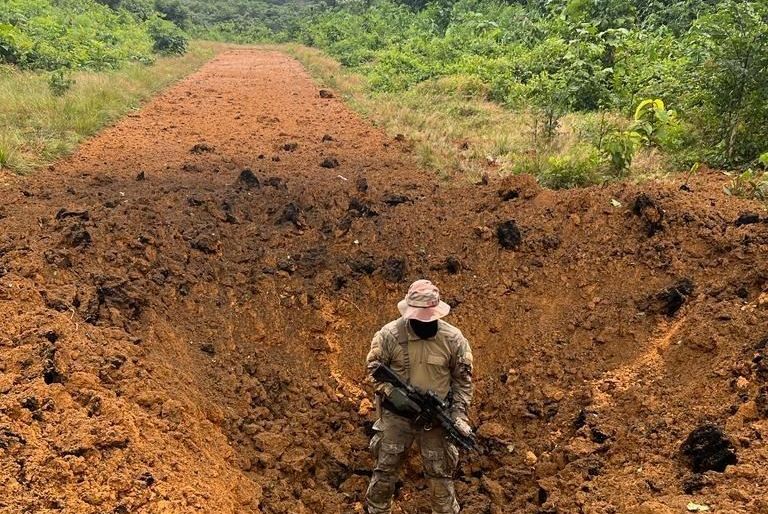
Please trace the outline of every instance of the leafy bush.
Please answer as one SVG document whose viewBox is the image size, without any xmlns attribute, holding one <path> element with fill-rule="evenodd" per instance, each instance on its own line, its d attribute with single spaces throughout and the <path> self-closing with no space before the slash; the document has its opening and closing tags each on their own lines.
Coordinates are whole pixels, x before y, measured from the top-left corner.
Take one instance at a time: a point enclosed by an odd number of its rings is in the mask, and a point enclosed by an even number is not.
<svg viewBox="0 0 768 514">
<path fill-rule="evenodd" d="M 747 170 L 735 176 L 724 189 L 727 194 L 743 198 L 764 201 L 768 201 L 768 173 L 751 169 Z"/>
<path fill-rule="evenodd" d="M 25 69 L 57 70 L 62 69 L 115 69 L 130 61 L 148 63 L 153 61 L 155 51 L 178 53 L 186 49 L 186 39 L 180 31 L 168 21 L 160 20 L 149 0 L 112 0 L 102 3 L 90 0 L 4 0 L 0 15 L 0 62 L 10 63 Z"/>
<path fill-rule="evenodd" d="M 622 177 L 628 172 L 638 148 L 643 140 L 642 136 L 633 130 L 627 131 L 615 131 L 608 134 L 604 139 L 602 149 L 606 157 L 611 175 L 615 177 Z"/>
<path fill-rule="evenodd" d="M 694 25 L 689 38 L 690 74 L 691 93 L 688 102 L 691 116 L 700 135 L 706 157 L 714 164 L 732 166 L 752 161 L 763 149 L 768 136 L 768 103 L 765 98 L 768 86 L 768 5 L 764 2 L 727 0 L 718 4 L 716 10 L 699 18 Z"/>
<path fill-rule="evenodd" d="M 602 181 L 601 168 L 602 161 L 599 149 L 591 145 L 583 144 L 575 147 L 566 155 L 549 157 L 539 177 L 540 182 L 547 187 L 558 189 L 587 186 Z"/>
<path fill-rule="evenodd" d="M 158 18 L 153 18 L 148 23 L 148 30 L 154 42 L 153 46 L 154 52 L 165 54 L 182 54 L 186 52 L 188 44 L 188 39 L 185 33 L 179 27 L 168 21 Z"/>
</svg>

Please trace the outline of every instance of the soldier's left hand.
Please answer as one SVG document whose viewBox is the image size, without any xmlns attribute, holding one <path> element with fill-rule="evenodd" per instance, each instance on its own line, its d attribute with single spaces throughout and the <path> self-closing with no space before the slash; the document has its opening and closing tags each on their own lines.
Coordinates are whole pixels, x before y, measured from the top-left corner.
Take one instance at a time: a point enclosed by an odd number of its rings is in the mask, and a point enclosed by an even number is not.
<svg viewBox="0 0 768 514">
<path fill-rule="evenodd" d="M 457 418 L 455 421 L 455 425 L 457 429 L 462 435 L 466 437 L 470 437 L 473 433 L 472 429 L 465 419 L 461 418 Z"/>
</svg>

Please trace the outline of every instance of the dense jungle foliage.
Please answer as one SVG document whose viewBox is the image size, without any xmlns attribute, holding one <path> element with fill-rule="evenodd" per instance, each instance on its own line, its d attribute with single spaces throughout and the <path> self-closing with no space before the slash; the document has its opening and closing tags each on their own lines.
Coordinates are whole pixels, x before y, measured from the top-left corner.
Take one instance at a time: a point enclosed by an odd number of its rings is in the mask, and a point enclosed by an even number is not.
<svg viewBox="0 0 768 514">
<path fill-rule="evenodd" d="M 623 112 L 633 120 L 630 127 L 596 134 L 591 143 L 608 152 L 615 169 L 623 168 L 635 145 L 655 146 L 678 155 L 684 161 L 702 160 L 714 165 L 731 167 L 750 163 L 768 149 L 768 3 L 743 1 L 556 0 L 516 3 L 476 0 L 422 4 L 419 0 L 412 0 L 410 5 L 382 0 L 374 4 L 354 3 L 319 13 L 298 29 L 298 36 L 303 43 L 321 48 L 345 64 L 363 71 L 374 90 L 403 91 L 423 81 L 449 76 L 455 77 L 457 87 L 475 89 L 490 99 L 513 108 L 534 107 L 540 114 L 543 137 L 551 136 L 565 113 L 607 110 Z M 646 99 L 662 101 L 641 104 Z"/>
<path fill-rule="evenodd" d="M 157 54 L 181 54 L 187 49 L 187 35 L 168 18 L 162 9 L 168 7 L 168 0 L 158 0 L 157 4 L 150 0 L 103 0 L 99 2 L 92 0 L 2 0 L 0 11 L 0 63 L 11 64 L 23 69 L 62 70 L 90 69 L 95 70 L 115 69 L 128 62 L 152 62 Z M 67 82 L 59 73 L 59 83 L 64 86 Z"/>
</svg>

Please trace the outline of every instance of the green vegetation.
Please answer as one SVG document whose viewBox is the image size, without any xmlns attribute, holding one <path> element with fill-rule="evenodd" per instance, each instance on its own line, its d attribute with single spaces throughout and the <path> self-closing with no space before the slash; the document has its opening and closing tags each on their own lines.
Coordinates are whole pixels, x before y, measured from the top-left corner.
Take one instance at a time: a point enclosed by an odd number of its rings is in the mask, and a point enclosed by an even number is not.
<svg viewBox="0 0 768 514">
<path fill-rule="evenodd" d="M 185 54 L 189 40 L 178 23 L 172 0 L 79 0 L 4 0 L 0 16 L 0 159 L 0 167 L 22 172 L 46 163 L 70 151 L 77 143 L 136 106 L 138 102 L 194 69 L 212 55 L 212 45 L 196 45 L 188 55 L 175 58 L 163 57 Z"/>
<path fill-rule="evenodd" d="M 632 176 L 656 175 L 663 171 L 687 170 L 697 161 L 721 168 L 745 170 L 768 148 L 768 6 L 764 0 L 673 0 L 653 3 L 646 0 L 558 0 L 513 2 L 496 0 L 355 0 L 309 3 L 286 0 L 175 0 L 183 3 L 192 32 L 206 37 L 239 42 L 292 41 L 320 49 L 343 64 L 346 79 L 355 82 L 355 103 L 376 121 L 415 138 L 422 161 L 446 174 L 468 173 L 472 176 L 495 167 L 501 173 L 533 172 L 543 182 L 554 187 L 568 187 Z M 319 56 L 293 46 L 293 52 L 307 61 L 321 61 Z M 384 104 L 377 108 L 366 96 Z"/>
<path fill-rule="evenodd" d="M 186 36 L 177 26 L 161 17 L 151 4 L 142 4 L 137 0 L 126 0 L 122 2 L 112 2 L 111 6 L 103 5 L 92 0 L 5 0 L 0 15 L 0 61 L 26 69 L 58 70 L 63 69 L 87 69 L 96 70 L 115 69 L 129 62 L 152 63 L 155 53 L 179 54 L 184 52 L 187 42 Z"/>
<path fill-rule="evenodd" d="M 77 71 L 70 74 L 22 70 L 9 66 L 0 66 L 0 141 L 0 168 L 23 172 L 48 163 L 69 152 L 81 141 L 138 106 L 141 102 L 179 78 L 186 76 L 210 58 L 214 52 L 212 44 L 193 44 L 185 55 L 180 57 L 159 57 L 151 67 L 140 63 L 127 64 L 117 70 L 97 72 L 91 71 Z"/>
</svg>

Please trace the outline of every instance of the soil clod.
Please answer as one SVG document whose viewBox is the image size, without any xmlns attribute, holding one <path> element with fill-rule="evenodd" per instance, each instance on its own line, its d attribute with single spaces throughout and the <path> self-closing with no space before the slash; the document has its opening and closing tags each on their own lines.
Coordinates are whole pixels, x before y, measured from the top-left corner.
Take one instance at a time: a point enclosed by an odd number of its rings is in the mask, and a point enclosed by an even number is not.
<svg viewBox="0 0 768 514">
<path fill-rule="evenodd" d="M 373 217 L 378 216 L 379 213 L 372 207 L 370 203 L 358 198 L 352 197 L 349 202 L 348 211 L 359 217 Z"/>
<path fill-rule="evenodd" d="M 320 166 L 324 168 L 332 169 L 338 167 L 340 164 L 337 158 L 333 157 L 327 157 L 321 162 Z"/>
<path fill-rule="evenodd" d="M 377 268 L 375 263 L 372 257 L 368 256 L 362 256 L 349 260 L 347 263 L 352 271 L 355 273 L 363 275 L 371 275 Z"/>
<path fill-rule="evenodd" d="M 649 237 L 654 235 L 663 229 L 663 222 L 665 215 L 663 209 L 658 205 L 654 199 L 645 193 L 642 193 L 638 195 L 633 203 L 632 210 L 633 214 L 639 217 L 644 221 L 646 233 Z"/>
<path fill-rule="evenodd" d="M 68 229 L 65 235 L 65 241 L 67 245 L 74 248 L 87 246 L 92 243 L 92 239 L 91 235 L 82 224 L 78 223 Z"/>
<path fill-rule="evenodd" d="M 334 98 L 335 95 L 329 90 L 323 89 L 319 89 L 319 94 L 320 98 L 328 99 L 333 98 Z"/>
<path fill-rule="evenodd" d="M 738 227 L 746 225 L 755 224 L 760 222 L 761 218 L 759 214 L 752 212 L 742 212 L 735 221 L 734 225 Z"/>
<path fill-rule="evenodd" d="M 238 177 L 238 181 L 241 185 L 247 189 L 255 189 L 260 187 L 260 182 L 258 178 L 250 168 L 246 168 L 241 171 Z"/>
<path fill-rule="evenodd" d="M 324 134 L 322 137 L 321 142 L 326 143 L 324 142 L 328 142 L 335 141 L 334 137 L 329 134 Z"/>
<path fill-rule="evenodd" d="M 522 243 L 522 235 L 517 223 L 513 220 L 509 220 L 499 224 L 496 231 L 496 235 L 500 245 L 506 249 L 515 249 Z"/>
<path fill-rule="evenodd" d="M 210 153 L 215 151 L 215 147 L 205 142 L 201 142 L 194 145 L 190 150 L 191 153 L 196 154 Z"/>
<path fill-rule="evenodd" d="M 136 181 L 145 181 L 146 179 L 146 175 L 144 171 L 140 171 L 135 177 Z"/>
<path fill-rule="evenodd" d="M 382 275 L 385 281 L 396 283 L 400 283 L 405 279 L 407 270 L 407 264 L 405 259 L 393 257 L 390 257 L 384 261 L 382 268 Z"/>
<path fill-rule="evenodd" d="M 681 452 L 685 457 L 689 466 L 694 473 L 702 473 L 708 471 L 724 472 L 727 466 L 737 464 L 737 456 L 732 442 L 719 426 L 709 423 L 705 423 L 695 429 L 690 433 L 681 447 Z"/>
<path fill-rule="evenodd" d="M 444 266 L 445 270 L 450 274 L 457 274 L 461 272 L 462 268 L 462 263 L 457 257 L 453 256 L 448 256 L 445 261 Z"/>
<path fill-rule="evenodd" d="M 382 199 L 383 202 L 388 205 L 393 207 L 410 201 L 410 199 L 408 196 L 401 194 L 390 193 L 385 195 Z"/>
<path fill-rule="evenodd" d="M 670 317 L 677 313 L 693 293 L 695 289 L 695 285 L 691 280 L 686 278 L 681 280 L 659 293 L 656 298 L 660 303 L 660 312 Z"/>
<path fill-rule="evenodd" d="M 357 178 L 356 183 L 356 190 L 360 193 L 365 194 L 368 190 L 369 186 L 366 178 L 361 176 Z"/>
<path fill-rule="evenodd" d="M 301 229 L 306 227 L 306 223 L 303 211 L 300 206 L 293 202 L 286 205 L 277 221 L 277 224 L 292 223 L 296 228 Z"/>
<path fill-rule="evenodd" d="M 506 188 L 498 190 L 498 195 L 502 201 L 506 202 L 520 197 L 520 190 L 516 188 Z"/>
<path fill-rule="evenodd" d="M 60 220 L 71 218 L 77 218 L 87 222 L 90 218 L 89 211 L 85 210 L 81 211 L 72 211 L 62 208 L 55 214 L 55 219 Z"/>
</svg>

